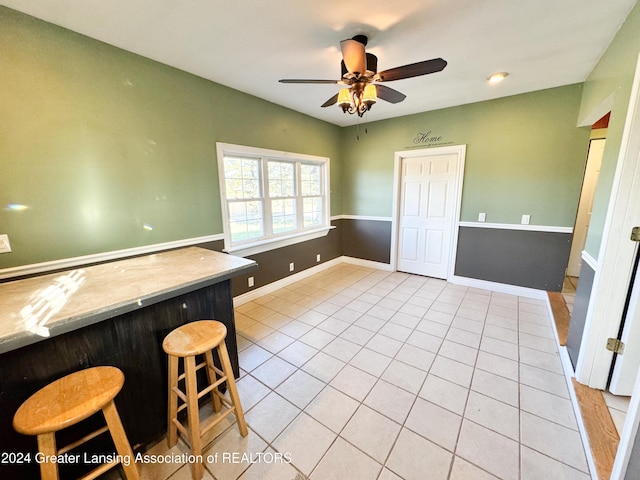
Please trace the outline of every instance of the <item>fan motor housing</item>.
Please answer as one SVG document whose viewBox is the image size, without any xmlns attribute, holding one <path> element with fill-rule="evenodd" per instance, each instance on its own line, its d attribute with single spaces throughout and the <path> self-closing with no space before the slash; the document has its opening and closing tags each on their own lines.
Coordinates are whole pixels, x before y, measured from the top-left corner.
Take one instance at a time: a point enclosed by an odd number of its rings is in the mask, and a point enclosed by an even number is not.
<svg viewBox="0 0 640 480">
<path fill-rule="evenodd" d="M 377 66 L 378 60 L 376 55 L 370 53 L 366 53 L 366 71 L 363 76 L 369 77 L 373 76 L 377 71 Z M 345 65 L 344 60 L 341 60 L 341 77 L 345 78 L 349 73 Z"/>
</svg>

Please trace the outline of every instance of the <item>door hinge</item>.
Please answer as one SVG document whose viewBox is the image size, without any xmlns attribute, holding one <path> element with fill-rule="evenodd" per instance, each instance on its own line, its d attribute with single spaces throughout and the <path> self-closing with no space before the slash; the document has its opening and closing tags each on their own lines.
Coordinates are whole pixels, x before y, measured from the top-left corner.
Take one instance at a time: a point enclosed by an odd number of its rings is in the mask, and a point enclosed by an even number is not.
<svg viewBox="0 0 640 480">
<path fill-rule="evenodd" d="M 607 344 L 606 346 L 607 350 L 611 351 L 617 354 L 622 355 L 624 352 L 625 345 L 621 340 L 614 338 L 611 338 L 607 339 Z"/>
<path fill-rule="evenodd" d="M 634 227 L 632 230 L 631 236 L 631 240 L 636 242 L 640 242 L 640 227 Z"/>
</svg>

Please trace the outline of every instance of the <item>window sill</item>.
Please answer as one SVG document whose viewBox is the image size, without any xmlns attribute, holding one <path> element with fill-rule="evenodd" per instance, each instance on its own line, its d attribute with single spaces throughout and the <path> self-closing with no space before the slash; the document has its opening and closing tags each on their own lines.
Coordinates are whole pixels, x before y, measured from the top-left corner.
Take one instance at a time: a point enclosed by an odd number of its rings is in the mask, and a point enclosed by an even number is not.
<svg viewBox="0 0 640 480">
<path fill-rule="evenodd" d="M 284 247 L 322 237 L 328 234 L 330 230 L 336 228 L 335 226 L 328 226 L 287 236 L 279 237 L 252 243 L 243 244 L 227 248 L 225 247 L 223 251 L 237 256 L 244 257 L 271 250 Z"/>
</svg>

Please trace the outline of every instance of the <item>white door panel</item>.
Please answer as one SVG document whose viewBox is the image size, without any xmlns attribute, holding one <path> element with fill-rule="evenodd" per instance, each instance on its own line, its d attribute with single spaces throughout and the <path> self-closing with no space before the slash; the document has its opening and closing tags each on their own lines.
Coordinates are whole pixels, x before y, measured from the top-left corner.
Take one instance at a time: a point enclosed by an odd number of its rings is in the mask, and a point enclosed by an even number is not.
<svg viewBox="0 0 640 480">
<path fill-rule="evenodd" d="M 444 233 L 440 231 L 431 230 L 426 232 L 427 240 L 426 238 L 425 262 L 433 266 L 439 266 L 446 262 L 446 260 L 443 256 Z"/>
<path fill-rule="evenodd" d="M 446 279 L 450 271 L 451 253 L 453 247 L 454 231 L 457 225 L 459 182 L 459 172 L 462 162 L 459 153 L 439 153 L 437 148 L 431 152 L 427 152 L 423 155 L 402 158 L 400 186 L 397 269 L 406 272 Z"/>
<path fill-rule="evenodd" d="M 402 259 L 405 261 L 417 261 L 419 257 L 418 253 L 419 241 L 419 229 L 413 229 L 405 228 L 402 232 L 402 237 L 401 241 L 402 249 Z"/>
<path fill-rule="evenodd" d="M 408 217 L 419 217 L 420 213 L 420 203 L 422 187 L 421 183 L 407 183 L 405 186 L 407 199 L 403 205 L 403 216 Z"/>
<path fill-rule="evenodd" d="M 446 219 L 447 207 L 447 182 L 430 182 L 429 187 L 428 210 L 427 214 L 428 218 L 435 220 L 436 219 Z"/>
</svg>

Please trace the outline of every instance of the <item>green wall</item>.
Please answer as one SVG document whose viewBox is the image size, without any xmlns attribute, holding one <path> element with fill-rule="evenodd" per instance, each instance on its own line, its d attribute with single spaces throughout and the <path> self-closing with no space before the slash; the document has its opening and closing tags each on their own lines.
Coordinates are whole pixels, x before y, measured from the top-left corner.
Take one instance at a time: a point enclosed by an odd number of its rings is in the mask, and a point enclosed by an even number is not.
<svg viewBox="0 0 640 480">
<path fill-rule="evenodd" d="M 10 267 L 221 233 L 222 228 L 215 145 L 217 141 L 331 157 L 331 185 L 340 185 L 339 127 L 323 122 L 130 53 L 0 6 L 0 103 L 3 112 L 0 127 L 0 234 L 9 234 L 13 253 L 0 254 L 0 269 Z M 340 188 L 332 188 L 331 210 L 334 215 L 341 213 Z M 25 204 L 29 209 L 16 212 L 5 207 L 9 204 Z"/>
<path fill-rule="evenodd" d="M 613 96 L 613 103 L 602 165 L 599 178 L 585 250 L 594 258 L 598 259 L 604 225 L 622 138 L 634 75 L 640 49 L 640 4 L 637 4 L 627 18 L 585 83 L 580 113 L 580 119 L 592 117 L 593 112 L 606 113 L 598 110 L 609 97 Z"/>
<path fill-rule="evenodd" d="M 573 226 L 588 143 L 588 129 L 574 126 L 614 92 L 615 101 L 587 251 L 597 256 L 640 39 L 640 7 L 636 7 L 585 84 L 573 85 L 366 124 L 359 127 L 340 128 L 116 48 L 0 6 L 0 100 L 3 116 L 0 126 L 0 233 L 9 234 L 13 253 L 0 255 L 0 269 L 9 267 L 221 233 L 222 227 L 217 172 L 215 142 L 220 141 L 331 157 L 331 215 L 392 216 L 394 152 L 440 145 L 467 144 L 467 151 L 461 221 L 476 221 L 479 212 L 487 212 L 487 222 L 519 224 L 521 214 L 530 213 L 532 225 Z M 420 132 L 440 139 L 423 145 L 414 142 Z M 27 205 L 27 210 L 15 211 L 5 208 L 11 203 Z"/>
<path fill-rule="evenodd" d="M 589 129 L 576 127 L 582 90 L 580 85 L 573 85 L 371 123 L 367 125 L 368 134 L 364 135 L 362 125 L 358 141 L 356 127 L 344 129 L 342 135 L 343 160 L 342 201 L 345 215 L 392 216 L 394 153 L 412 148 L 466 144 L 467 148 L 461 217 L 461 221 L 477 221 L 479 212 L 486 212 L 486 222 L 519 224 L 522 214 L 531 214 L 531 224 L 570 227 L 574 224 L 589 140 Z M 419 133 L 429 133 L 431 138 L 442 137 L 430 143 L 416 146 L 415 140 Z"/>
</svg>

